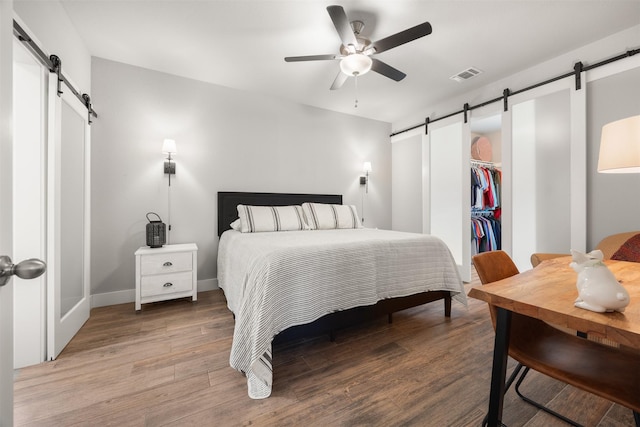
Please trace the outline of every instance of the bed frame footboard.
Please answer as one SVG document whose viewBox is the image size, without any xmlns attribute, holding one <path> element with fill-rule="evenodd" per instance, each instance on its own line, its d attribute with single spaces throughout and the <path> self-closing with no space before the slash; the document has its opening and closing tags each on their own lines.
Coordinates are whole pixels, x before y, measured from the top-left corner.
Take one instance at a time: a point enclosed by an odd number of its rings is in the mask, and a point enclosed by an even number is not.
<svg viewBox="0 0 640 427">
<path fill-rule="evenodd" d="M 309 338 L 322 335 L 329 335 L 331 341 L 335 341 L 335 334 L 340 330 L 358 324 L 371 321 L 379 317 L 388 316 L 389 323 L 391 323 L 393 313 L 413 307 L 440 300 L 444 301 L 444 313 L 445 317 L 451 317 L 451 293 L 447 291 L 432 291 L 401 297 L 382 300 L 372 306 L 363 306 L 328 314 L 311 323 L 292 327 L 283 331 L 274 338 L 274 343 L 281 343 L 304 338 Z"/>
</svg>

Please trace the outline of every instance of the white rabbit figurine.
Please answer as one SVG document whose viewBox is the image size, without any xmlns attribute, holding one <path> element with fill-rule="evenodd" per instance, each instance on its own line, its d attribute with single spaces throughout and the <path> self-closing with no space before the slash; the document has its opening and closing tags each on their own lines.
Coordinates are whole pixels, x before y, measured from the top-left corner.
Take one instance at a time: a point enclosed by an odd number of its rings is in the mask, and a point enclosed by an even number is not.
<svg viewBox="0 0 640 427">
<path fill-rule="evenodd" d="M 613 311 L 624 312 L 625 307 L 629 304 L 630 300 L 629 294 L 626 290 L 615 278 L 611 272 L 603 262 L 603 253 L 599 250 L 595 250 L 587 254 L 571 250 L 573 261 L 569 265 L 578 273 L 577 286 L 579 296 L 573 304 L 577 307 L 597 312 L 609 312 Z"/>
</svg>

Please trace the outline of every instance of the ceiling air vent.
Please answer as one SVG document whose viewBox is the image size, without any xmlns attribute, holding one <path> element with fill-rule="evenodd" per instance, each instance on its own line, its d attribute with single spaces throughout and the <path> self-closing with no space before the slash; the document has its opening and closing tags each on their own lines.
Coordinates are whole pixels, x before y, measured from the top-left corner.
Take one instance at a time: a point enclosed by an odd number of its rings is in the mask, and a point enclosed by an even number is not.
<svg viewBox="0 0 640 427">
<path fill-rule="evenodd" d="M 482 73 L 482 71 L 474 67 L 470 67 L 450 77 L 450 79 L 455 80 L 453 81 L 461 82 L 465 80 L 467 80 L 481 73 Z"/>
</svg>

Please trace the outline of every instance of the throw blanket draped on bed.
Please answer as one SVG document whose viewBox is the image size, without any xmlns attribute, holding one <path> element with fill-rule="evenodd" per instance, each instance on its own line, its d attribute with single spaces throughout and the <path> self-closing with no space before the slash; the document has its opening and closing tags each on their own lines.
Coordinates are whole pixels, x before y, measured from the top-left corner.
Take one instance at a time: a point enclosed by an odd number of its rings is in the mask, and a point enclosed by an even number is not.
<svg viewBox="0 0 640 427">
<path fill-rule="evenodd" d="M 246 374 L 250 398 L 256 399 L 269 397 L 272 385 L 271 343 L 274 336 L 289 327 L 309 323 L 329 313 L 355 307 L 375 304 L 378 300 L 437 290 L 451 291 L 453 298 L 466 305 L 466 296 L 455 262 L 447 246 L 438 238 L 427 235 L 368 229 L 325 230 L 260 233 L 242 233 L 230 230 L 222 234 L 218 252 L 218 281 L 226 296 L 229 308 L 235 315 L 235 327 L 230 362 L 232 367 Z"/>
</svg>

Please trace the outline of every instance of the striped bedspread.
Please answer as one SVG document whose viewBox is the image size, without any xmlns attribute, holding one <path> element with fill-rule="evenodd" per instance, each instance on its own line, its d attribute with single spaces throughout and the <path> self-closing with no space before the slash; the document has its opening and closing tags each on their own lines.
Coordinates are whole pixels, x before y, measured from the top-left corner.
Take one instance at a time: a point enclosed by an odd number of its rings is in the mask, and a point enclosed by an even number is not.
<svg viewBox="0 0 640 427">
<path fill-rule="evenodd" d="M 235 315 L 235 326 L 230 361 L 232 367 L 244 373 L 247 378 L 249 397 L 256 399 L 270 396 L 272 386 L 271 343 L 275 335 L 289 327 L 309 323 L 329 313 L 354 307 L 375 304 L 378 300 L 436 290 L 447 290 L 453 292 L 453 298 L 466 305 L 466 295 L 456 265 L 448 248 L 440 239 L 427 235 L 361 228 L 357 229 L 245 233 L 229 230 L 221 236 L 218 252 L 218 283 L 225 293 L 229 308 Z"/>
</svg>

